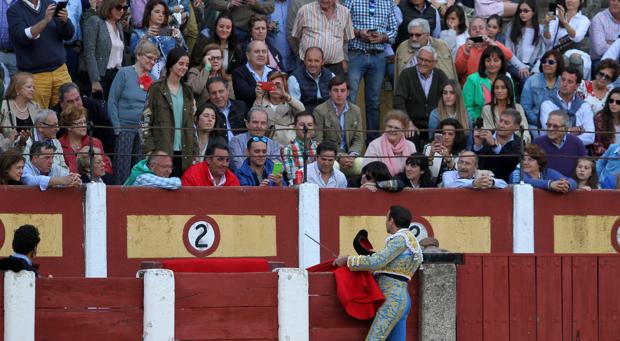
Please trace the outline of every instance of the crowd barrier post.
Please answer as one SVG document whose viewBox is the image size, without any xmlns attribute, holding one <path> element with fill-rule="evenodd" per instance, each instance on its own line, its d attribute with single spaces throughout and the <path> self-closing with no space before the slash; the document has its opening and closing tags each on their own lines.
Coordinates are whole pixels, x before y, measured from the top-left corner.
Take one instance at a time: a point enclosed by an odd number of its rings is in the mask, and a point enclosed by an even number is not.
<svg viewBox="0 0 620 341">
<path fill-rule="evenodd" d="M 35 291 L 36 285 L 34 272 L 24 270 L 17 273 L 10 271 L 4 272 L 4 341 L 35 341 Z"/>
</svg>

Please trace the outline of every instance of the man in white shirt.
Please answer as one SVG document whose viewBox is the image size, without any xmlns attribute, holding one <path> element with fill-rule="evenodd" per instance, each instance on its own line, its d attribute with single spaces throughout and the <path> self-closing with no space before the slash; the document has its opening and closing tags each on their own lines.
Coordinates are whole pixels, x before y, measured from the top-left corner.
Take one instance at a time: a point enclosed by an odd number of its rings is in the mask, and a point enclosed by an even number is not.
<svg viewBox="0 0 620 341">
<path fill-rule="evenodd" d="M 25 164 L 21 181 L 24 184 L 28 186 L 38 186 L 43 192 L 49 187 L 78 187 L 82 184 L 80 174 L 72 173 L 53 163 L 53 158 L 56 148 L 52 143 L 46 142 L 34 142 L 30 150 L 30 158 Z"/>
<path fill-rule="evenodd" d="M 504 188 L 508 185 L 504 180 L 495 178 L 491 171 L 478 170 L 478 159 L 476 153 L 469 151 L 464 151 L 459 154 L 457 165 L 457 171 L 448 171 L 443 173 L 443 187 L 448 188 L 472 188 L 479 189 Z"/>
<path fill-rule="evenodd" d="M 307 170 L 307 182 L 318 184 L 320 188 L 347 188 L 347 180 L 345 176 L 341 171 L 334 169 L 334 165 L 338 149 L 335 143 L 328 141 L 323 141 L 317 148 L 317 161 L 308 165 Z"/>
<path fill-rule="evenodd" d="M 595 128 L 593 118 L 593 113 L 590 105 L 577 96 L 576 92 L 582 80 L 581 72 L 577 69 L 572 67 L 568 67 L 562 72 L 560 82 L 560 88 L 557 94 L 548 99 L 541 104 L 540 113 L 540 122 L 542 127 L 546 126 L 547 121 L 550 113 L 556 110 L 561 109 L 568 113 L 569 119 L 568 127 L 568 132 L 576 136 L 582 141 L 585 146 L 592 144 L 595 138 Z M 545 135 L 543 131 L 540 135 Z"/>
</svg>

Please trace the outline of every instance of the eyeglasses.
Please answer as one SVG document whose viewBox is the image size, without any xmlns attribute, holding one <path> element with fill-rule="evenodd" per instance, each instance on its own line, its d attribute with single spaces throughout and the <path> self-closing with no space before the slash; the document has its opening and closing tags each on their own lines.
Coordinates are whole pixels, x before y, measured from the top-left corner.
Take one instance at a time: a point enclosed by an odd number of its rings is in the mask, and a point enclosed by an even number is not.
<svg viewBox="0 0 620 341">
<path fill-rule="evenodd" d="M 374 15 L 376 12 L 376 1 L 374 0 L 370 0 L 369 3 L 368 12 L 370 16 L 374 16 Z"/>
<path fill-rule="evenodd" d="M 554 65 L 556 64 L 556 61 L 552 59 L 543 59 L 542 62 L 543 64 Z"/>
<path fill-rule="evenodd" d="M 522 13 L 526 14 L 533 11 L 529 10 L 530 9 L 521 9 L 517 11 L 519 12 L 517 13 Z"/>
<path fill-rule="evenodd" d="M 59 128 L 59 125 L 57 124 L 51 124 L 44 122 L 42 122 L 40 123 L 46 127 L 51 128 Z"/>
<path fill-rule="evenodd" d="M 173 164 L 167 164 L 169 165 L 163 164 L 155 163 L 152 165 L 159 167 L 159 168 L 168 169 L 173 169 Z"/>
<path fill-rule="evenodd" d="M 424 63 L 428 63 L 429 64 L 434 62 L 433 60 L 425 59 L 417 57 L 417 60 L 418 64 Z"/>
<path fill-rule="evenodd" d="M 127 5 L 118 5 L 114 7 L 116 10 L 120 11 L 124 11 L 126 12 L 129 8 L 129 6 Z"/>
<path fill-rule="evenodd" d="M 251 139 L 252 142 L 259 142 L 268 143 L 269 139 L 267 137 L 263 136 L 262 137 L 256 136 L 252 136 Z"/>
<path fill-rule="evenodd" d="M 217 60 L 222 60 L 222 57 L 220 56 L 209 56 L 209 58 L 208 56 L 209 60 L 214 60 L 219 61 Z"/>
<path fill-rule="evenodd" d="M 425 35 L 427 33 L 410 33 L 410 36 L 413 37 L 419 38 Z"/>
<path fill-rule="evenodd" d="M 611 99 L 610 97 L 609 101 L 609 105 L 610 104 L 620 105 L 620 99 Z"/>
<path fill-rule="evenodd" d="M 603 79 L 609 81 L 613 80 L 612 79 L 612 77 L 600 71 L 597 73 L 597 77 L 598 76 Z"/>
<path fill-rule="evenodd" d="M 79 121 L 74 121 L 72 125 L 75 126 L 84 126 L 88 123 L 87 122 L 86 120 L 77 120 Z"/>
<path fill-rule="evenodd" d="M 546 127 L 548 128 L 555 129 L 559 129 L 565 127 L 565 125 L 560 125 L 548 123 L 546 123 Z"/>
</svg>

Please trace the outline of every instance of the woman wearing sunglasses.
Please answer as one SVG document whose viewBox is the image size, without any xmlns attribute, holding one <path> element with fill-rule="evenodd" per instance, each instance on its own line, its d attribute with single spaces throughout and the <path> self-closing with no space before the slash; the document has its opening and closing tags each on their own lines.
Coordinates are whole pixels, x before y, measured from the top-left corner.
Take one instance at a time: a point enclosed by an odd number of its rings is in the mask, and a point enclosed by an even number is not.
<svg viewBox="0 0 620 341">
<path fill-rule="evenodd" d="M 122 65 L 124 53 L 123 31 L 121 19 L 128 9 L 126 0 L 103 0 L 102 4 L 97 8 L 97 15 L 91 16 L 86 22 L 83 29 L 84 60 L 91 85 L 91 93 L 102 93 L 104 99 L 107 100 L 110 86 L 117 72 Z"/>
<path fill-rule="evenodd" d="M 610 145 L 614 143 L 620 143 L 620 87 L 619 87 L 612 90 L 609 94 L 604 107 L 602 110 L 595 114 L 594 120 L 596 128 L 596 132 L 595 141 L 593 145 L 593 153 L 595 156 L 599 156 L 606 152 Z"/>
<path fill-rule="evenodd" d="M 540 107 L 543 101 L 555 94 L 559 90 L 560 82 L 560 76 L 564 68 L 564 59 L 558 50 L 549 50 L 541 58 L 539 69 L 540 73 L 537 73 L 528 78 L 523 87 L 521 98 L 521 103 L 525 112 L 532 137 L 532 139 L 539 135 L 537 128 L 541 128 L 539 120 L 540 114 Z"/>
<path fill-rule="evenodd" d="M 605 59 L 600 62 L 595 71 L 593 80 L 588 80 L 584 79 L 577 91 L 578 95 L 583 98 L 586 103 L 590 104 L 593 113 L 596 113 L 603 109 L 608 95 L 613 88 L 612 84 L 616 79 L 620 70 L 620 67 L 616 61 L 609 59 Z"/>
</svg>

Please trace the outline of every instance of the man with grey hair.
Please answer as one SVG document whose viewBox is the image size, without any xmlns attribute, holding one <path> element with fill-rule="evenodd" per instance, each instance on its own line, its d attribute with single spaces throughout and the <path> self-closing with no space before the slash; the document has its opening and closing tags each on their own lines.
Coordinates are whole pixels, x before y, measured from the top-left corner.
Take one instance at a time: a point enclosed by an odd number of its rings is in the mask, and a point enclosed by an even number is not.
<svg viewBox="0 0 620 341">
<path fill-rule="evenodd" d="M 267 157 L 271 159 L 275 162 L 282 162 L 280 151 L 281 146 L 273 140 L 265 136 L 268 129 L 268 115 L 264 108 L 256 107 L 252 107 L 249 111 L 245 122 L 248 132 L 234 136 L 229 144 L 231 155 L 230 169 L 235 170 L 241 167 L 247 156 L 246 154 L 247 144 L 250 139 L 255 137 L 259 138 L 263 137 L 267 138 Z"/>
<path fill-rule="evenodd" d="M 233 71 L 232 75 L 234 92 L 237 100 L 244 101 L 248 108 L 252 107 L 256 98 L 256 88 L 258 83 L 267 82 L 269 73 L 273 70 L 267 65 L 269 59 L 268 55 L 269 51 L 267 44 L 262 41 L 254 40 L 247 45 L 246 50 L 247 63 L 238 67 Z"/>
<path fill-rule="evenodd" d="M 394 84 L 398 84 L 398 77 L 403 70 L 407 68 L 416 66 L 417 62 L 416 55 L 420 48 L 425 46 L 429 46 L 434 48 L 437 54 L 438 59 L 437 64 L 437 68 L 443 71 L 449 79 L 457 79 L 457 74 L 453 59 L 449 48 L 446 42 L 440 39 L 431 37 L 429 22 L 425 19 L 418 18 L 410 21 L 408 25 L 409 39 L 402 42 L 397 48 L 395 58 L 395 79 Z"/>
<path fill-rule="evenodd" d="M 571 177 L 575 169 L 579 157 L 587 155 L 587 152 L 581 139 L 574 135 L 568 133 L 570 118 L 564 110 L 558 109 L 550 112 L 546 121 L 546 125 L 547 133 L 534 139 L 533 143 L 539 146 L 546 152 L 548 160 L 548 167 L 555 169 L 567 177 Z"/>
<path fill-rule="evenodd" d="M 135 165 L 133 167 L 129 176 L 124 183 L 125 186 L 135 186 L 152 187 L 170 190 L 180 189 L 182 185 L 180 177 L 171 177 L 173 166 L 172 157 L 166 152 L 159 150 L 155 150 L 148 155 L 146 159 L 142 160 Z"/>
<path fill-rule="evenodd" d="M 415 131 L 428 128 L 428 122 L 431 111 L 436 108 L 438 102 L 442 94 L 441 86 L 448 79 L 442 70 L 435 68 L 437 61 L 437 55 L 435 49 L 429 46 L 425 46 L 420 48 L 417 54 L 417 66 L 406 69 L 402 72 L 395 89 L 394 96 L 394 108 L 401 110 L 407 113 L 411 120 L 409 129 Z M 421 134 L 416 133 L 414 141 L 420 151 L 424 142 L 429 140 L 426 131 Z"/>
<path fill-rule="evenodd" d="M 430 29 L 429 32 L 432 32 L 432 36 L 439 37 L 441 30 L 441 17 L 439 12 L 436 8 L 432 6 L 430 1 L 426 0 L 404 0 L 397 4 L 402 13 L 403 17 L 403 22 L 399 27 L 396 43 L 398 45 L 407 39 L 409 35 L 407 23 L 415 19 L 425 19 L 429 24 Z"/>
<path fill-rule="evenodd" d="M 53 164 L 68 172 L 69 170 L 64 158 L 61 145 L 58 139 L 56 138 L 59 127 L 57 115 L 53 110 L 47 109 L 41 109 L 35 113 L 34 120 L 35 132 L 27 141 L 24 149 L 27 153 L 34 142 L 43 142 L 54 145 L 57 151 L 62 151 L 53 155 Z"/>
</svg>

